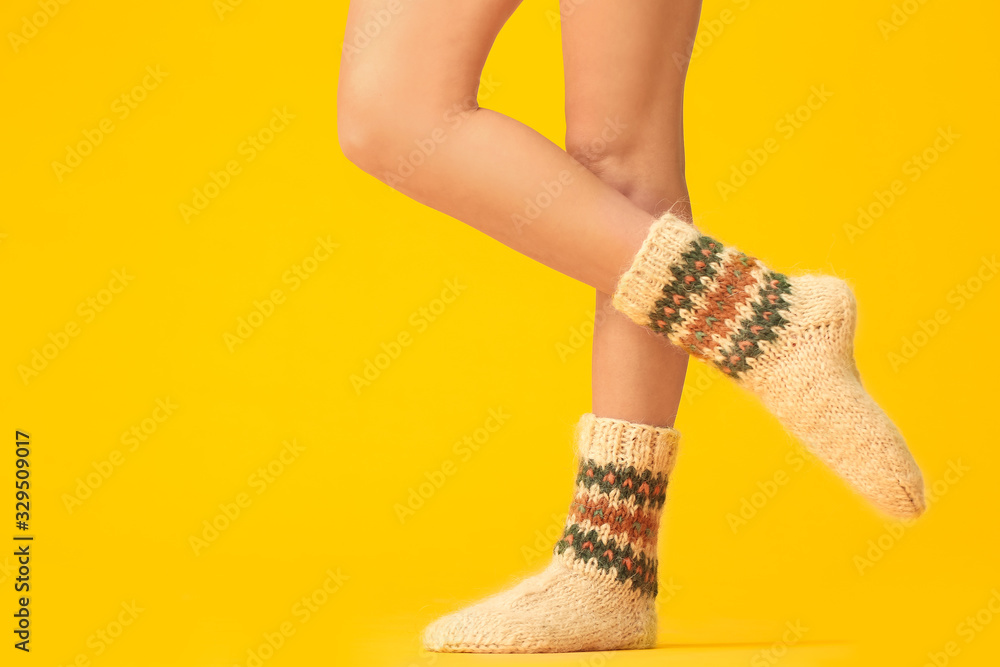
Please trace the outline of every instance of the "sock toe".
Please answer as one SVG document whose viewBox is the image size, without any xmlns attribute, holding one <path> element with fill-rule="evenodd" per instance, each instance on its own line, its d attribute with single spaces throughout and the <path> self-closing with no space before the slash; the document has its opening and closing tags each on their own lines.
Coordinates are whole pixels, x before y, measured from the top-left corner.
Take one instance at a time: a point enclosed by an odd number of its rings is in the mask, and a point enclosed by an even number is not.
<svg viewBox="0 0 1000 667">
<path fill-rule="evenodd" d="M 901 519 L 914 519 L 922 515 L 926 509 L 926 500 L 924 490 L 924 482 L 920 471 L 912 457 L 903 470 L 897 470 L 892 473 L 897 486 L 884 494 L 885 501 L 880 504 L 880 509 L 888 515 Z"/>
</svg>

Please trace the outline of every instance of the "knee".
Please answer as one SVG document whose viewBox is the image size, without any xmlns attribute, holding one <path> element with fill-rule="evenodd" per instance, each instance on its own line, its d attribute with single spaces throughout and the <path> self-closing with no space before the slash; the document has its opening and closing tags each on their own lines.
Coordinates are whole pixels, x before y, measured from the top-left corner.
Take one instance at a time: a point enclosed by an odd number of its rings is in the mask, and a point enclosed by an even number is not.
<svg viewBox="0 0 1000 667">
<path fill-rule="evenodd" d="M 364 171 L 379 178 L 422 163 L 433 151 L 426 148 L 430 143 L 441 141 L 445 125 L 447 104 L 431 95 L 412 95 L 407 91 L 394 91 L 391 86 L 358 85 L 346 80 L 338 92 L 337 127 L 339 145 L 346 158 Z"/>
<path fill-rule="evenodd" d="M 604 182 L 618 190 L 643 207 L 657 206 L 661 200 L 686 198 L 683 145 L 682 136 L 657 127 L 632 126 L 633 121 L 624 122 L 619 117 L 593 118 L 568 121 L 566 135 L 566 151 Z"/>
<path fill-rule="evenodd" d="M 340 148 L 346 158 L 364 171 L 375 174 L 386 161 L 388 155 L 392 150 L 393 136 L 398 130 L 398 121 L 390 114 L 385 112 L 384 107 L 392 104 L 361 87 L 348 82 L 342 82 L 337 98 L 337 131 Z"/>
<path fill-rule="evenodd" d="M 610 171 L 619 172 L 626 169 L 632 156 L 636 151 L 633 145 L 633 130 L 618 117 L 602 119 L 590 118 L 568 121 L 566 133 L 566 151 L 587 169 L 599 174 Z"/>
<path fill-rule="evenodd" d="M 615 136 L 608 128 L 599 126 L 583 128 L 568 124 L 566 138 L 566 151 L 587 170 L 594 174 L 602 181 L 631 198 L 637 191 L 642 190 L 649 175 L 642 172 L 641 153 L 628 145 L 627 140 L 620 136 Z"/>
</svg>

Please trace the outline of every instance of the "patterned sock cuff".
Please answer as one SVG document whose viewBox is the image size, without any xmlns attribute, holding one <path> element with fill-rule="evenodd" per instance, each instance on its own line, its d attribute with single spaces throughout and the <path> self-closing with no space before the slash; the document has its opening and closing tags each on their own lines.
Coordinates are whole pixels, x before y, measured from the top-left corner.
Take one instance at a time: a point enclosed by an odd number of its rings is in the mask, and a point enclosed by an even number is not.
<svg viewBox="0 0 1000 667">
<path fill-rule="evenodd" d="M 620 279 L 613 297 L 613 306 L 641 326 L 648 326 L 650 322 L 650 313 L 658 299 L 662 298 L 665 281 L 673 280 L 671 268 L 683 263 L 683 255 L 701 235 L 695 227 L 670 213 L 666 213 L 654 221 L 642 246 L 636 255 L 631 266 Z"/>
<path fill-rule="evenodd" d="M 656 596 L 657 590 L 657 561 L 656 548 L 659 520 L 665 500 L 669 474 L 674 462 L 679 434 L 675 430 L 585 414 L 578 423 L 577 444 L 579 463 L 574 494 L 563 535 L 554 548 L 554 553 L 567 558 L 572 567 L 610 578 L 642 595 Z"/>
<path fill-rule="evenodd" d="M 637 323 L 665 336 L 671 343 L 707 362 L 738 381 L 745 380 L 757 357 L 776 341 L 788 323 L 792 286 L 787 276 L 769 269 L 758 260 L 701 233 L 692 226 L 668 214 L 656 221 L 631 267 L 621 279 L 614 295 L 614 305 Z"/>
</svg>

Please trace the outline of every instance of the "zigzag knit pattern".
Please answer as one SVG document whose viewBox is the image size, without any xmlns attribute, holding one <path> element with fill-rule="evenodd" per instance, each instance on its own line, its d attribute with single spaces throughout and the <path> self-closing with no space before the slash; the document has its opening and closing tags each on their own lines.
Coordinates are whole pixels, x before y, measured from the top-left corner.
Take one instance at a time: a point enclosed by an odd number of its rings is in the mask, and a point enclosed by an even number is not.
<svg viewBox="0 0 1000 667">
<path fill-rule="evenodd" d="M 633 286 L 640 289 L 628 299 L 619 291 L 615 304 L 634 320 L 667 337 L 672 343 L 713 364 L 726 374 L 736 377 L 752 368 L 748 360 L 761 354 L 764 348 L 761 344 L 774 342 L 788 322 L 786 318 L 792 286 L 787 276 L 767 268 L 758 260 L 697 231 L 694 227 L 676 219 L 664 218 L 658 230 L 666 235 L 670 248 L 649 248 L 651 256 L 656 249 L 669 256 L 647 257 L 653 262 L 654 275 L 631 274 Z"/>
<path fill-rule="evenodd" d="M 556 555 L 569 550 L 575 558 L 586 562 L 593 559 L 600 571 L 613 572 L 620 583 L 629 582 L 645 594 L 656 596 L 657 589 L 656 539 L 660 514 L 666 497 L 667 475 L 647 469 L 638 470 L 633 466 L 624 467 L 612 464 L 600 465 L 593 459 L 580 460 L 576 494 L 571 505 L 564 534 L 554 548 Z"/>
<path fill-rule="evenodd" d="M 666 335 L 671 342 L 714 364 L 726 374 L 736 375 L 750 369 L 747 359 L 761 354 L 760 341 L 774 342 L 786 321 L 782 313 L 788 310 L 789 304 L 785 298 L 792 290 L 786 275 L 767 269 L 757 260 L 733 248 L 725 248 L 718 240 L 699 234 L 671 268 L 672 281 L 662 286 L 663 295 L 648 314 L 649 326 L 658 333 Z"/>
<path fill-rule="evenodd" d="M 668 476 L 674 464 L 678 435 L 673 429 L 656 427 L 587 414 L 582 417 L 577 427 L 578 474 L 564 534 L 554 547 L 553 559 L 546 569 L 502 592 L 432 623 L 424 632 L 424 645 L 428 650 L 449 652 L 518 653 L 611 650 L 652 647 L 656 642 L 657 544 L 658 525 L 664 504 Z"/>
<path fill-rule="evenodd" d="M 667 213 L 655 221 L 628 271 L 621 277 L 613 298 L 614 306 L 634 321 L 666 337 L 672 343 L 715 366 L 757 396 L 794 436 L 849 484 L 885 513 L 900 517 L 915 517 L 924 511 L 922 476 L 897 428 L 862 387 L 852 352 L 857 309 L 852 291 L 844 281 L 828 276 L 788 276 L 767 268 L 760 261 L 699 232 L 694 226 Z"/>
</svg>

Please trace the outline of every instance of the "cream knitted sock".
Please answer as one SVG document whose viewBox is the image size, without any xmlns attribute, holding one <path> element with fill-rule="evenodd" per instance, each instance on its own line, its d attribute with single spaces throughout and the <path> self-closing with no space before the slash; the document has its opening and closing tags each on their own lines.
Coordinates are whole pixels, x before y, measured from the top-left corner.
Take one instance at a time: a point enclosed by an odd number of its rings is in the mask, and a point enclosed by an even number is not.
<svg viewBox="0 0 1000 667">
<path fill-rule="evenodd" d="M 854 488 L 884 512 L 897 517 L 916 517 L 925 509 L 922 476 L 899 431 L 863 388 L 852 356 L 857 305 L 847 283 L 834 277 L 805 275 L 791 278 L 766 268 L 761 262 L 700 233 L 695 227 L 667 213 L 656 220 L 630 268 L 620 279 L 613 301 L 616 308 L 641 325 L 649 327 L 693 355 L 711 363 L 757 396 L 791 433 Z"/>
<path fill-rule="evenodd" d="M 562 539 L 556 544 L 552 561 L 544 571 L 470 607 L 436 620 L 424 630 L 423 643 L 428 650 L 445 652 L 520 653 L 590 651 L 653 647 L 656 640 L 657 549 L 656 540 L 669 474 L 673 466 L 679 434 L 673 430 L 585 414 L 576 428 L 579 463 L 575 493 Z"/>
</svg>

